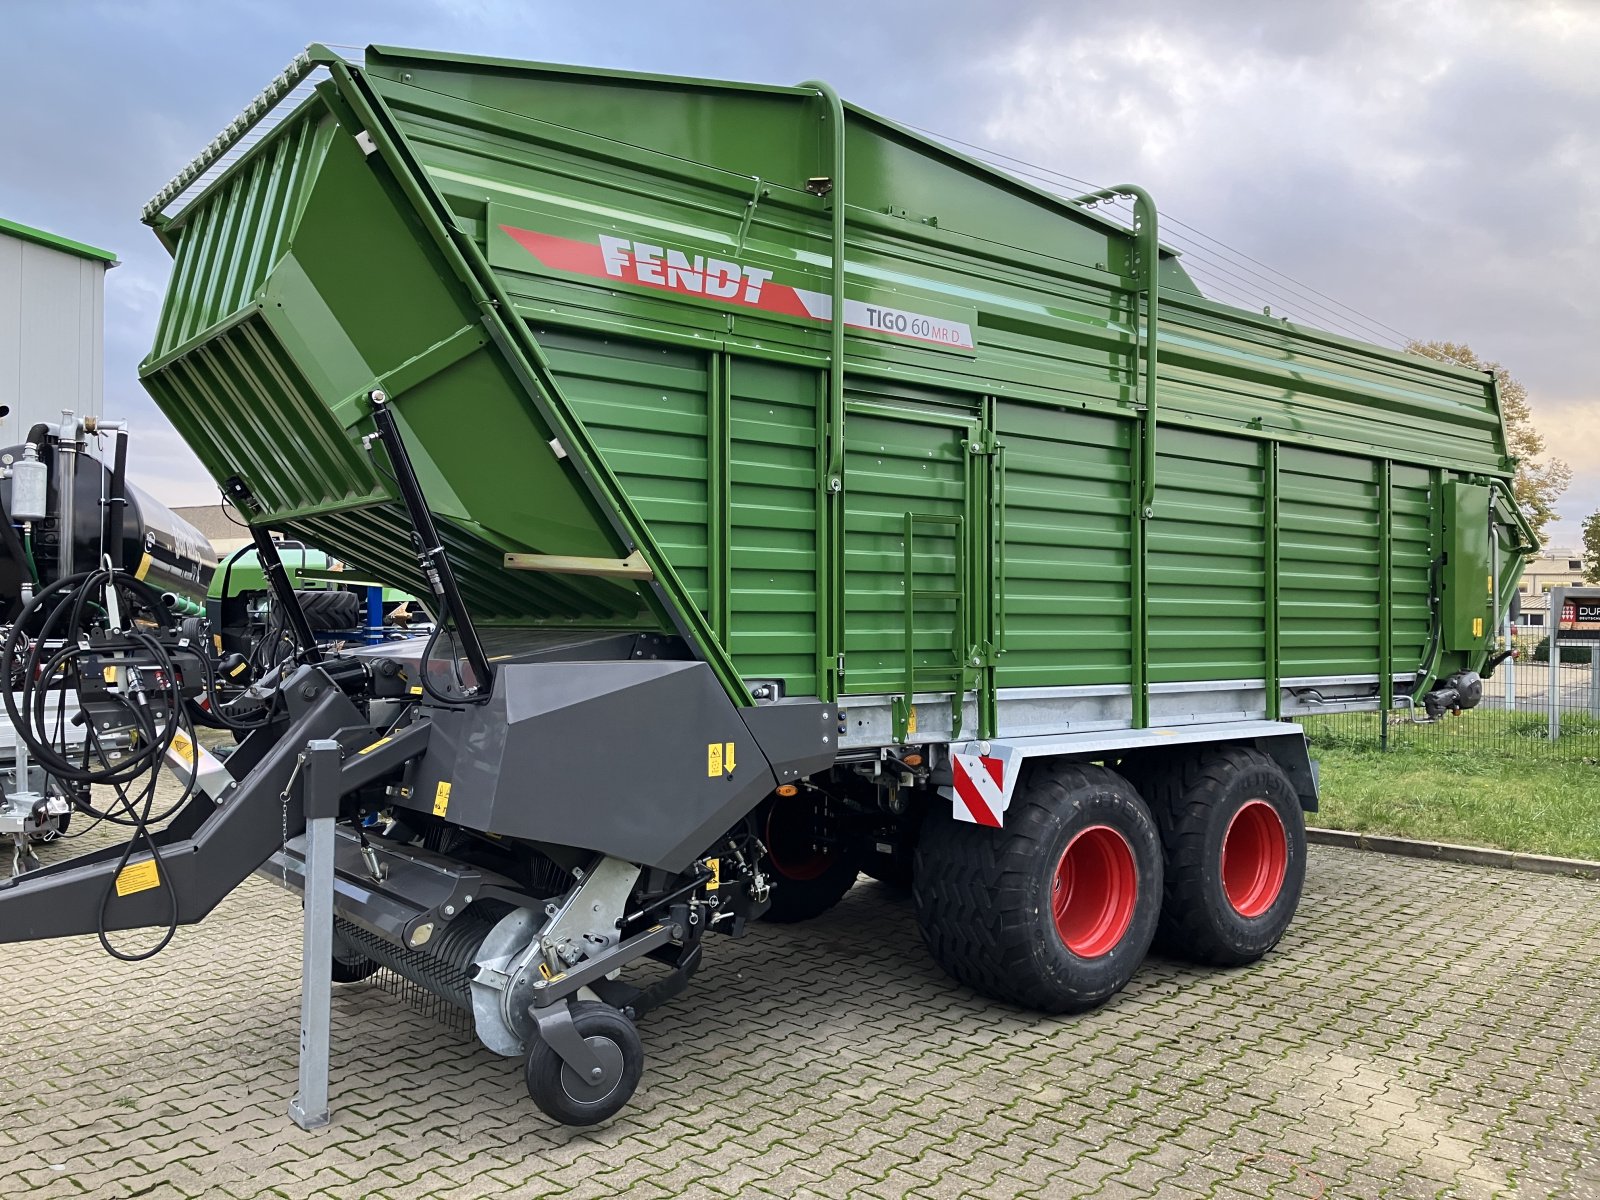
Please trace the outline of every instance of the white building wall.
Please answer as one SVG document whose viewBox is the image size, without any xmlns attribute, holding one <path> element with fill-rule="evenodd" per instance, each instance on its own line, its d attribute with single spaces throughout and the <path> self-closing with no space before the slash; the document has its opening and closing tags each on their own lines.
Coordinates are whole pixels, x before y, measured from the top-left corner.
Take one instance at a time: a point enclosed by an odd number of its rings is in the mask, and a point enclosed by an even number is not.
<svg viewBox="0 0 1600 1200">
<path fill-rule="evenodd" d="M 64 407 L 80 414 L 101 415 L 103 398 L 104 278 L 107 264 L 8 235 L 0 230 L 0 403 L 11 410 L 0 422 L 0 447 L 18 444 L 35 422 L 57 422 Z"/>
</svg>

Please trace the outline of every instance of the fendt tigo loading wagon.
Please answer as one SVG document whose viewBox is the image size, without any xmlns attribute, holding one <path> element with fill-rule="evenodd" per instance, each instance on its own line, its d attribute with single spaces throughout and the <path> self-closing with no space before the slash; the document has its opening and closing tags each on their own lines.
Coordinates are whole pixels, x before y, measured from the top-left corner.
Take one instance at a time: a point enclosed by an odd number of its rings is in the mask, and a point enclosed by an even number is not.
<svg viewBox="0 0 1600 1200">
<path fill-rule="evenodd" d="M 838 901 L 862 871 L 908 887 L 926 946 L 951 977 L 999 1000 L 1054 1014 L 1096 1006 L 1125 986 L 1160 928 L 1174 952 L 1220 966 L 1254 961 L 1279 942 L 1299 902 L 1316 777 L 1296 715 L 1400 706 L 1421 722 L 1476 704 L 1530 537 L 1507 486 L 1513 470 L 1492 378 L 1207 301 L 1159 241 L 1155 206 L 1137 187 L 1130 228 L 844 103 L 825 85 L 753 86 L 373 47 L 356 63 L 314 45 L 145 211 L 175 266 L 144 384 L 273 553 L 267 529 L 324 549 L 372 580 L 434 599 L 439 630 L 426 641 L 326 656 L 307 633 L 292 672 L 258 683 L 255 727 L 168 826 L 129 849 L 58 864 L 0 889 L 0 939 L 19 940 L 195 922 L 256 869 L 302 887 L 307 806 L 339 814 L 332 975 L 349 982 L 386 967 L 466 1009 L 486 1047 L 525 1058 L 531 1097 L 557 1121 L 589 1124 L 626 1104 L 643 1069 L 635 1018 L 683 989 L 708 933 L 817 916 Z M 110 615 L 82 612 L 122 675 L 93 698 L 136 706 L 161 689 Z M 244 135 L 314 72 L 321 82 L 252 144 Z M 237 158 L 203 188 L 194 182 L 231 150 Z"/>
</svg>

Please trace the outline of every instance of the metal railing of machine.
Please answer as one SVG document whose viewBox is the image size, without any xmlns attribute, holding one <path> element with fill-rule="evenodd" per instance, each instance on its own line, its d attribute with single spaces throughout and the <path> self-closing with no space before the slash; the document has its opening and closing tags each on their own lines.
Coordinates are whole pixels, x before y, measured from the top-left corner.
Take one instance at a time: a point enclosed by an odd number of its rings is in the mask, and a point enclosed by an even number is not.
<svg viewBox="0 0 1600 1200">
<path fill-rule="evenodd" d="M 144 224 L 155 225 L 161 222 L 165 209 L 211 170 L 313 72 L 339 59 L 338 55 L 321 43 L 313 43 L 300 53 L 189 163 L 151 198 L 140 211 Z"/>
</svg>

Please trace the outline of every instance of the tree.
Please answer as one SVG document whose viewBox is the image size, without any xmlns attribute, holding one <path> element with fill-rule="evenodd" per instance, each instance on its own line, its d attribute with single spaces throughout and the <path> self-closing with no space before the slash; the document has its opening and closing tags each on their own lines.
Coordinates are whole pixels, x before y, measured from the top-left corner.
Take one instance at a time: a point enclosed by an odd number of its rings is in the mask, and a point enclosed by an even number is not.
<svg viewBox="0 0 1600 1200">
<path fill-rule="evenodd" d="M 1498 383 L 1509 454 L 1518 461 L 1512 488 L 1518 504 L 1540 542 L 1544 542 L 1544 530 L 1556 516 L 1555 504 L 1570 482 L 1571 468 L 1563 461 L 1553 458 L 1540 461 L 1546 447 L 1545 437 L 1534 427 L 1527 388 L 1512 377 L 1501 363 L 1482 360 L 1467 344 L 1442 341 L 1411 341 L 1406 348 L 1409 352 L 1475 370 L 1492 372 Z M 1586 522 L 1585 534 L 1587 546 L 1588 526 Z"/>
<path fill-rule="evenodd" d="M 1582 527 L 1584 571 L 1585 581 L 1592 584 L 1600 584 L 1600 512 L 1595 512 L 1584 520 Z"/>
</svg>

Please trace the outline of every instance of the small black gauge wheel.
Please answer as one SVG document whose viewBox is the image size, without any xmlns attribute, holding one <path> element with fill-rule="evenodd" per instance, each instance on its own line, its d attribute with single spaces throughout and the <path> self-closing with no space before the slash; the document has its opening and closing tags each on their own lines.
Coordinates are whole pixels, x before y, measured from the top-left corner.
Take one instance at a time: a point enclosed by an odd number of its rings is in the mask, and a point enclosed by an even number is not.
<svg viewBox="0 0 1600 1200">
<path fill-rule="evenodd" d="M 620 1111 L 632 1097 L 642 1076 L 644 1053 L 635 1024 L 616 1009 L 596 1001 L 576 1001 L 571 1006 L 572 1027 L 599 1059 L 601 1074 L 595 1079 L 582 1078 L 544 1039 L 534 1036 L 526 1063 L 526 1084 L 532 1100 L 547 1116 L 568 1126 L 590 1126 L 605 1120 Z"/>
</svg>

